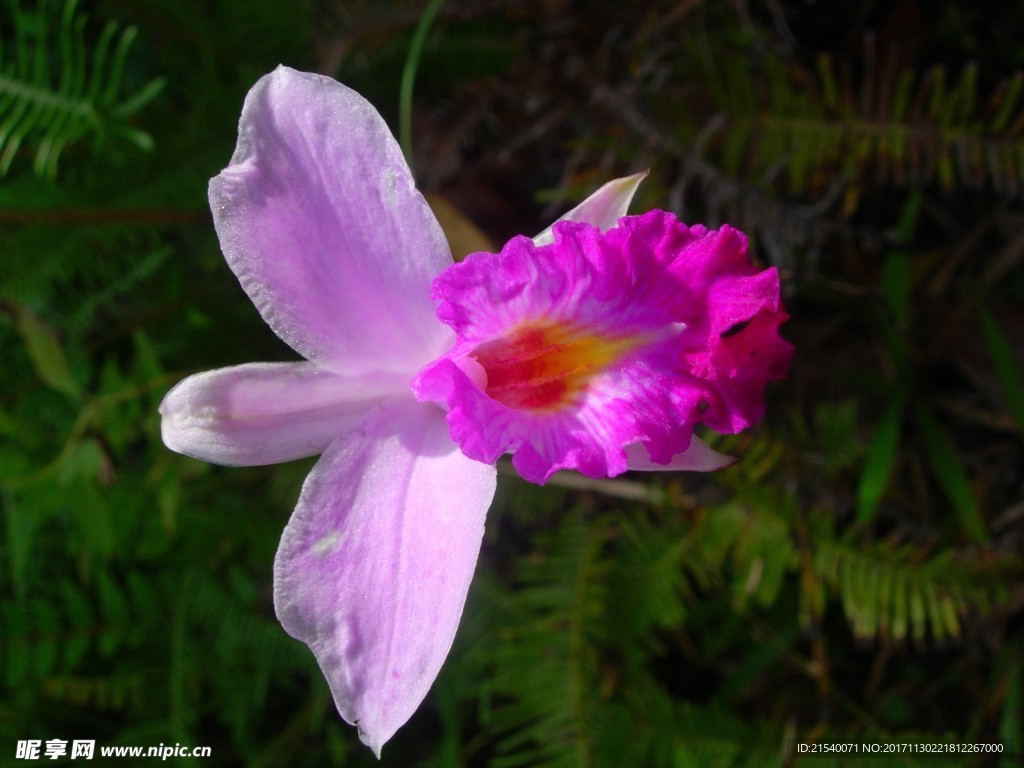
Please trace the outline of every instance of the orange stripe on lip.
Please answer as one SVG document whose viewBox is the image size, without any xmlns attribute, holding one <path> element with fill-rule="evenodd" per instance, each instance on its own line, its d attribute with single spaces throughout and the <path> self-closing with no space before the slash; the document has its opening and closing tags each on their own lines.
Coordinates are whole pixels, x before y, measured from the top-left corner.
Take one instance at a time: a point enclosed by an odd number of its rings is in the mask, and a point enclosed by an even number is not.
<svg viewBox="0 0 1024 768">
<path fill-rule="evenodd" d="M 487 374 L 485 393 L 494 400 L 513 408 L 536 411 L 553 410 L 573 403 L 584 390 L 592 377 L 615 362 L 625 352 L 636 345 L 637 339 L 607 337 L 559 323 L 529 323 L 516 328 L 508 336 L 481 344 L 471 355 Z"/>
</svg>

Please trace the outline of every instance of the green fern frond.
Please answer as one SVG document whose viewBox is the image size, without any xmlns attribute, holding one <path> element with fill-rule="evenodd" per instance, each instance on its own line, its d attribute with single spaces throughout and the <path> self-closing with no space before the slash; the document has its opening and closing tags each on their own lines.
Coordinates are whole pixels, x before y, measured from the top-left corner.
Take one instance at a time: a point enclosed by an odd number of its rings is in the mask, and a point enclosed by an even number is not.
<svg viewBox="0 0 1024 768">
<path fill-rule="evenodd" d="M 592 729 L 598 740 L 596 766 L 671 766 L 675 768 L 766 768 L 780 764 L 782 736 L 777 730 L 760 723 L 743 720 L 720 705 L 679 701 L 657 684 L 649 674 L 631 681 L 625 700 L 605 703 L 596 709 Z"/>
<path fill-rule="evenodd" d="M 780 744 L 781 738 L 769 729 L 743 722 L 727 711 L 716 707 L 684 703 L 676 707 L 677 734 L 674 755 L 674 768 L 767 768 L 782 764 Z"/>
<path fill-rule="evenodd" d="M 519 766 L 589 766 L 593 748 L 586 724 L 598 670 L 595 637 L 601 628 L 604 561 L 599 557 L 605 537 L 603 526 L 585 523 L 578 515 L 567 518 L 543 559 L 529 562 L 521 575 L 522 587 L 508 599 L 508 620 L 501 632 L 492 656 L 495 666 L 492 683 L 497 694 L 508 699 L 492 713 L 490 726 L 503 735 L 496 746 L 501 754 L 491 765 L 503 768 Z"/>
<path fill-rule="evenodd" d="M 70 675 L 58 675 L 43 680 L 41 687 L 42 693 L 49 699 L 71 707 L 96 711 L 118 711 L 141 708 L 146 698 L 144 675 L 136 672 L 103 677 L 85 677 Z"/>
<path fill-rule="evenodd" d="M 73 303 L 76 309 L 69 317 L 71 327 L 84 328 L 93 312 L 115 296 L 130 295 L 140 282 L 153 275 L 173 252 L 168 250 L 167 229 L 203 220 L 202 197 L 196 193 L 215 153 L 209 149 L 173 163 L 164 163 L 157 154 L 150 162 L 134 164 L 131 175 L 85 172 L 74 188 L 30 176 L 12 177 L 0 189 L 0 223 L 5 241 L 4 259 L 0 259 L 0 297 L 32 307 Z"/>
<path fill-rule="evenodd" d="M 699 543 L 692 534 L 692 527 L 682 528 L 664 521 L 652 522 L 641 514 L 619 520 L 623 538 L 621 550 L 609 575 L 609 618 L 615 622 L 610 636 L 632 644 L 639 638 L 648 643 L 657 641 L 657 636 L 650 633 L 651 628 L 665 628 L 681 626 L 687 617 L 687 599 L 693 594 L 688 570 L 700 570 L 695 575 L 695 581 L 705 582 L 714 577 L 699 566 L 705 561 L 695 555 Z"/>
<path fill-rule="evenodd" d="M 52 304 L 55 295 L 73 285 L 76 291 L 85 294 L 85 300 L 77 303 L 75 312 L 64 322 L 78 328 L 85 327 L 95 311 L 102 308 L 104 300 L 123 295 L 151 275 L 173 252 L 173 247 L 160 243 L 160 237 L 151 231 L 122 225 L 89 225 L 75 228 L 53 226 L 24 228 L 8 231 L 6 240 L 13 248 L 0 265 L 0 297 L 23 305 L 42 306 Z"/>
<path fill-rule="evenodd" d="M 894 62 L 868 71 L 857 94 L 841 86 L 833 59 L 823 54 L 814 73 L 792 62 L 783 63 L 769 56 L 757 68 L 742 59 L 704 53 L 700 58 L 713 82 L 724 84 L 710 89 L 724 116 L 711 128 L 723 168 L 730 176 L 755 179 L 770 190 L 784 184 L 791 192 L 823 194 L 838 174 L 855 190 L 866 176 L 901 186 L 935 183 L 944 188 L 988 186 L 1000 195 L 1017 196 L 1024 187 L 1024 143 L 1017 126 L 1024 112 L 1024 83 L 1020 74 L 1003 83 L 988 101 L 980 95 L 976 67 L 968 65 L 950 86 L 946 69 L 937 65 L 921 77 L 911 70 L 897 70 Z"/>
<path fill-rule="evenodd" d="M 949 552 L 943 552 L 924 560 L 916 560 L 916 550 L 893 549 L 884 544 L 852 547 L 832 540 L 821 540 L 816 543 L 814 567 L 826 585 L 837 593 L 855 635 L 863 639 L 890 639 L 898 643 L 910 639 L 920 644 L 930 640 L 940 644 L 957 638 L 961 632 L 961 618 L 967 611 L 983 611 L 996 599 L 995 584 L 996 574 L 987 574 L 954 559 Z"/>
<path fill-rule="evenodd" d="M 140 597 L 149 593 L 136 573 L 124 586 L 105 571 L 96 574 L 95 596 L 75 581 L 63 580 L 53 594 L 42 594 L 4 604 L 0 609 L 0 678 L 5 688 L 13 689 L 27 683 L 72 675 L 88 657 L 111 658 L 123 650 L 137 645 L 143 632 L 154 627 L 161 617 L 150 615 L 148 623 Z"/>
<path fill-rule="evenodd" d="M 33 171 L 38 176 L 55 177 L 60 155 L 69 143 L 91 136 L 97 146 L 109 135 L 125 139 L 142 149 L 151 149 L 153 142 L 149 134 L 132 126 L 127 119 L 154 98 L 164 85 L 161 79 L 152 80 L 130 95 L 120 96 L 127 55 L 136 33 L 132 27 L 118 33 L 116 22 L 107 22 L 95 43 L 86 39 L 86 16 L 76 12 L 77 0 L 67 0 L 61 9 L 52 1 L 43 0 L 30 10 L 21 9 L 18 0 L 10 0 L 9 11 L 13 33 L 5 48 L 0 45 L 0 176 L 6 175 L 23 145 L 34 147 Z"/>
</svg>

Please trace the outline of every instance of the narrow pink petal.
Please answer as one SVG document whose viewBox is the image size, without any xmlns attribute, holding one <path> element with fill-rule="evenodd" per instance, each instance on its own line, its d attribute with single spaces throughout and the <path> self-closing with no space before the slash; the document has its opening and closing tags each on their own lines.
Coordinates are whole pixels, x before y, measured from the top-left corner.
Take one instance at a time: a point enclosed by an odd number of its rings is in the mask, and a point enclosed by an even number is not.
<svg viewBox="0 0 1024 768">
<path fill-rule="evenodd" d="M 495 468 L 466 458 L 451 441 L 442 412 L 433 406 L 405 399 L 389 401 L 366 416 L 355 436 L 337 442 L 329 448 L 306 480 L 297 506 L 282 538 L 275 564 L 274 598 L 278 617 L 287 631 L 311 647 L 327 679 L 342 717 L 359 728 L 360 738 L 379 756 L 381 747 L 416 710 L 433 682 L 452 644 L 480 547 L 485 515 L 495 489 Z"/>
<path fill-rule="evenodd" d="M 730 466 L 736 462 L 736 458 L 722 454 L 716 451 L 695 435 L 692 435 L 688 449 L 675 455 L 668 464 L 654 463 L 645 447 L 638 443 L 626 447 L 626 455 L 629 469 L 636 471 L 696 471 L 701 472 L 716 471 Z"/>
<path fill-rule="evenodd" d="M 229 166 L 210 182 L 211 207 L 225 257 L 244 289 L 273 330 L 304 357 L 327 367 L 352 371 L 385 370 L 414 371 L 450 343 L 450 333 L 437 323 L 429 296 L 430 279 L 452 262 L 446 240 L 433 214 L 418 191 L 395 140 L 377 111 L 357 93 L 326 77 L 280 67 L 253 86 L 242 109 L 237 146 Z"/>
<path fill-rule="evenodd" d="M 311 364 L 304 363 L 260 363 L 243 365 L 196 374 L 177 384 L 165 397 L 159 408 L 163 441 L 172 450 L 214 463 L 237 466 L 262 465 L 287 461 L 320 453 L 368 409 L 390 394 L 401 392 L 407 385 L 404 378 L 379 374 L 360 377 L 342 377 Z"/>
<path fill-rule="evenodd" d="M 615 226 L 619 218 L 626 215 L 630 203 L 639 185 L 648 176 L 648 170 L 639 173 L 613 180 L 605 184 L 574 208 L 560 217 L 556 222 L 571 221 L 588 223 L 604 231 Z M 546 245 L 554 242 L 552 225 L 532 239 L 535 245 Z"/>
</svg>

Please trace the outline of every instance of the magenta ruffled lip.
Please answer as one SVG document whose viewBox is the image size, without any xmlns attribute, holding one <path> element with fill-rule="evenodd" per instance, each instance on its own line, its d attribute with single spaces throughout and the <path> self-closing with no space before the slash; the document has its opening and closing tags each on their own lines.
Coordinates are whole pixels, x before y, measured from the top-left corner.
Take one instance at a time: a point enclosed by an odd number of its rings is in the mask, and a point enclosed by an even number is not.
<svg viewBox="0 0 1024 768">
<path fill-rule="evenodd" d="M 667 212 L 653 211 L 639 216 L 626 216 L 605 233 L 588 224 L 564 221 L 553 226 L 554 242 L 542 246 L 522 237 L 509 241 L 499 254 L 478 253 L 448 268 L 432 282 L 438 317 L 456 332 L 456 343 L 444 356 L 422 369 L 412 383 L 416 398 L 445 404 L 452 438 L 468 457 L 490 463 L 506 452 L 524 479 L 542 483 L 556 471 L 570 468 L 595 477 L 615 476 L 629 468 L 626 448 L 641 442 L 654 464 L 667 464 L 689 448 L 694 425 L 703 422 L 720 432 L 736 432 L 762 416 L 765 381 L 785 376 L 792 347 L 777 334 L 784 319 L 776 269 L 759 270 L 749 262 L 744 235 L 729 227 L 714 232 L 700 226 L 689 227 Z M 495 371 L 503 380 L 500 389 L 493 386 Z"/>
</svg>

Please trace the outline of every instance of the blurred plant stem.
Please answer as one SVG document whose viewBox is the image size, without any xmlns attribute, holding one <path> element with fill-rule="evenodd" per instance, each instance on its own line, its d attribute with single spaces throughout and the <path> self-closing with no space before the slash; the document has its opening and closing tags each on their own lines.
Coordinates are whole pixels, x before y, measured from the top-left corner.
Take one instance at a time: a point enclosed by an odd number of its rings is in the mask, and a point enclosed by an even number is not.
<svg viewBox="0 0 1024 768">
<path fill-rule="evenodd" d="M 444 0 L 430 0 L 418 23 L 412 39 L 403 69 L 399 97 L 399 142 L 408 165 L 415 175 L 412 140 L 412 104 L 415 76 L 429 30 Z"/>
</svg>

